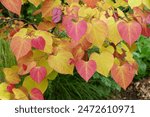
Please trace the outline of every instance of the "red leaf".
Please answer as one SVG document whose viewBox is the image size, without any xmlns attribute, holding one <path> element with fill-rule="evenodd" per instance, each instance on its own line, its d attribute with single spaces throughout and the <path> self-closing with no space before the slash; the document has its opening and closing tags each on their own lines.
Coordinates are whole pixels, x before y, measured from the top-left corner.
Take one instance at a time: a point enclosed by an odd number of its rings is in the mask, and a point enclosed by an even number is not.
<svg viewBox="0 0 150 117">
<path fill-rule="evenodd" d="M 121 66 L 114 64 L 111 70 L 111 74 L 116 83 L 120 86 L 125 90 L 126 90 L 126 89 L 132 81 L 134 77 L 136 71 L 134 67 L 135 66 L 133 66 L 128 63 L 126 63 Z"/>
<path fill-rule="evenodd" d="M 138 39 L 141 34 L 142 30 L 141 26 L 138 22 L 134 21 L 127 23 L 123 21 L 119 23 L 118 26 L 118 30 L 120 34 L 120 35 L 124 41 L 128 43 L 130 46 Z"/>
<path fill-rule="evenodd" d="M 43 37 L 39 36 L 41 37 L 35 38 L 37 39 L 32 39 L 31 44 L 32 44 L 32 48 L 33 47 L 40 50 L 44 50 L 45 46 L 45 39 L 44 41 Z"/>
<path fill-rule="evenodd" d="M 31 78 L 38 83 L 41 83 L 46 76 L 47 72 L 45 67 L 35 67 L 31 69 L 30 74 Z"/>
<path fill-rule="evenodd" d="M 88 80 L 92 77 L 96 70 L 96 62 L 92 60 L 89 60 L 88 62 L 81 60 L 80 60 L 76 62 L 76 68 L 78 72 L 83 79 L 88 82 Z"/>
<path fill-rule="evenodd" d="M 30 93 L 30 98 L 33 100 L 44 100 L 44 98 L 42 92 L 38 89 L 37 88 L 33 88 Z"/>
<path fill-rule="evenodd" d="M 14 37 L 11 42 L 10 48 L 11 46 L 12 51 L 15 55 L 17 60 L 22 57 L 28 54 L 28 53 L 31 49 L 31 41 L 29 40 L 23 39 L 20 37 Z"/>
<path fill-rule="evenodd" d="M 21 8 L 22 4 L 22 0 L 1 0 L 0 2 L 10 11 L 18 15 L 20 15 Z"/>
</svg>

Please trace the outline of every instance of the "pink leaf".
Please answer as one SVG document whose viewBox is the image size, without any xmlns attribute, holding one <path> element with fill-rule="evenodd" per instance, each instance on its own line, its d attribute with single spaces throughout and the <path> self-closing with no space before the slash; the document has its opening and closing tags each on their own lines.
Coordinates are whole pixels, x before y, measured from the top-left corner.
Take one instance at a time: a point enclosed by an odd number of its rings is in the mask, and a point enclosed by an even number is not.
<svg viewBox="0 0 150 117">
<path fill-rule="evenodd" d="M 37 88 L 33 88 L 30 93 L 30 98 L 33 100 L 44 100 L 44 98 L 42 92 L 38 89 Z"/>
<path fill-rule="evenodd" d="M 37 39 L 32 39 L 31 44 L 32 44 L 32 48 L 33 47 L 40 50 L 44 50 L 45 46 L 45 42 L 44 38 L 40 36 L 41 37 L 35 38 Z"/>
<path fill-rule="evenodd" d="M 30 74 L 31 78 L 38 83 L 41 83 L 46 76 L 47 72 L 45 67 L 35 67 L 31 69 Z"/>
<path fill-rule="evenodd" d="M 134 21 L 127 23 L 123 21 L 119 23 L 118 26 L 118 30 L 120 34 L 120 35 L 124 41 L 128 43 L 130 46 L 138 39 L 141 34 L 142 30 L 141 26 L 138 22 Z"/>
<path fill-rule="evenodd" d="M 68 20 L 68 22 L 66 24 L 66 29 L 68 36 L 75 40 L 80 40 L 86 32 L 87 30 L 87 23 L 83 20 L 78 22 L 74 22 L 70 20 Z"/>
<path fill-rule="evenodd" d="M 54 23 L 58 23 L 61 19 L 62 12 L 61 9 L 57 8 L 54 8 L 52 12 L 52 19 Z"/>
<path fill-rule="evenodd" d="M 89 60 L 88 62 L 81 60 L 80 60 L 76 62 L 76 68 L 78 72 L 83 79 L 88 82 L 88 80 L 92 77 L 96 70 L 96 62 L 92 60 Z"/>
</svg>

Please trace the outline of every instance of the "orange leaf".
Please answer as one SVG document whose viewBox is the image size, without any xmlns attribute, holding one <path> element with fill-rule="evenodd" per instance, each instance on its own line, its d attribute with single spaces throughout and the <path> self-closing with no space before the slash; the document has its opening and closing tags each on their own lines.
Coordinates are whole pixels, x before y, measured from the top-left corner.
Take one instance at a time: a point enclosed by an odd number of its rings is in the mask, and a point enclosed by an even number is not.
<svg viewBox="0 0 150 117">
<path fill-rule="evenodd" d="M 135 66 L 133 66 L 128 63 L 123 64 L 122 66 L 120 66 L 116 64 L 114 64 L 111 70 L 111 74 L 116 83 L 120 86 L 125 90 L 126 90 L 126 89 L 132 81 L 134 77 L 136 71 L 134 67 Z"/>
<path fill-rule="evenodd" d="M 28 53 L 31 49 L 31 41 L 29 40 L 22 39 L 21 37 L 17 36 L 12 39 L 10 47 L 11 47 L 12 51 L 15 55 L 17 60 L 22 57 L 28 54 Z"/>
<path fill-rule="evenodd" d="M 120 34 L 120 35 L 124 41 L 128 43 L 130 46 L 138 39 L 141 34 L 142 30 L 141 26 L 138 22 L 134 21 L 127 23 L 123 21 L 119 23 L 118 26 L 118 30 Z"/>
<path fill-rule="evenodd" d="M 86 3 L 88 7 L 95 8 L 97 3 L 99 0 L 83 0 L 84 2 L 85 3 Z"/>
<path fill-rule="evenodd" d="M 59 0 L 45 0 L 43 4 L 41 9 L 42 11 L 42 17 L 47 17 L 52 16 L 52 12 L 53 8 L 58 7 L 60 4 L 61 6 L 61 1 Z"/>
<path fill-rule="evenodd" d="M 20 15 L 22 3 L 22 0 L 1 0 L 1 3 L 10 11 L 18 15 Z"/>
</svg>

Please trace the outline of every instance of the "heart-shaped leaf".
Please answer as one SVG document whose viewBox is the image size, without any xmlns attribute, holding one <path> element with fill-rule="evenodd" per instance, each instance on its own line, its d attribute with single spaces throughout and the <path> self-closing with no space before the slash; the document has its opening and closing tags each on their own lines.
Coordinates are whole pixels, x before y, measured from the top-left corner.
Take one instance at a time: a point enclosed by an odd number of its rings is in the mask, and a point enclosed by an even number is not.
<svg viewBox="0 0 150 117">
<path fill-rule="evenodd" d="M 66 29 L 68 36 L 75 40 L 80 40 L 86 32 L 87 30 L 87 23 L 83 20 L 82 20 L 78 22 L 74 22 L 70 20 L 68 20 L 68 22 L 66 24 Z"/>
<path fill-rule="evenodd" d="M 141 26 L 138 22 L 134 21 L 127 23 L 123 21 L 119 23 L 118 26 L 118 30 L 120 35 L 125 42 L 126 42 L 131 46 L 137 39 L 138 41 L 138 39 L 141 34 L 142 30 Z"/>
<path fill-rule="evenodd" d="M 10 48 L 11 46 L 12 51 L 15 55 L 17 60 L 24 56 L 28 54 L 28 53 L 31 49 L 31 41 L 29 40 L 24 39 L 18 36 L 16 36 L 12 39 L 11 43 Z"/>
<path fill-rule="evenodd" d="M 4 72 L 6 81 L 10 83 L 11 84 L 17 84 L 21 81 L 19 76 L 18 73 L 18 67 L 14 66 L 11 68 L 4 68 L 3 71 Z"/>
<path fill-rule="evenodd" d="M 58 51 L 57 55 L 50 55 L 48 59 L 48 62 L 51 68 L 52 68 L 59 73 L 64 74 L 73 74 L 73 72 L 74 66 L 72 65 L 70 65 L 69 60 L 74 57 L 72 56 L 74 55 L 70 54 L 72 53 L 64 50 L 60 50 L 62 51 Z"/>
<path fill-rule="evenodd" d="M 91 77 L 92 77 L 96 70 L 96 62 L 92 60 L 89 60 L 88 62 L 81 60 L 80 60 L 76 62 L 76 68 L 78 72 L 83 79 L 88 82 Z"/>
<path fill-rule="evenodd" d="M 20 15 L 21 8 L 22 4 L 22 0 L 0 0 L 0 1 L 6 8 L 12 12 L 18 14 L 16 15 Z"/>
<path fill-rule="evenodd" d="M 90 59 L 90 60 L 94 60 L 96 62 L 97 68 L 97 72 L 107 77 L 108 77 L 110 71 L 112 67 L 114 62 L 114 58 L 112 54 L 108 52 L 105 51 L 100 54 L 95 53 L 91 54 Z"/>
<path fill-rule="evenodd" d="M 54 8 L 52 12 L 52 16 L 53 14 L 52 19 L 54 23 L 58 23 L 61 19 L 62 12 L 61 9 L 57 8 Z"/>
<path fill-rule="evenodd" d="M 120 86 L 125 90 L 126 90 L 126 89 L 132 81 L 134 77 L 136 71 L 134 67 L 135 66 L 133 66 L 128 63 L 123 64 L 122 66 L 120 66 L 116 64 L 114 64 L 111 70 L 111 74 L 116 83 Z"/>
<path fill-rule="evenodd" d="M 30 93 L 30 98 L 33 100 L 44 100 L 44 98 L 42 92 L 38 89 L 37 88 L 33 88 Z"/>
<path fill-rule="evenodd" d="M 46 67 L 35 67 L 31 69 L 30 74 L 31 78 L 38 83 L 41 83 L 46 76 L 47 72 L 45 68 Z"/>
<path fill-rule="evenodd" d="M 35 38 L 37 39 L 32 39 L 31 44 L 32 44 L 32 48 L 33 47 L 40 50 L 44 50 L 45 46 L 45 39 L 44 41 L 43 37 L 39 36 L 41 37 Z"/>
</svg>

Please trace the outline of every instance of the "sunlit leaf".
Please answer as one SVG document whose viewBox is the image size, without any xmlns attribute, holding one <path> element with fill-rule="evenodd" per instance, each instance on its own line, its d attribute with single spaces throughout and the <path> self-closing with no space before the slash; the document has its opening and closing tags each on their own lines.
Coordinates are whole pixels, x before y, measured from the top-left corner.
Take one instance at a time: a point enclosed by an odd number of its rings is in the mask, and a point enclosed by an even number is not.
<svg viewBox="0 0 150 117">
<path fill-rule="evenodd" d="M 79 60 L 76 62 L 76 67 L 77 71 L 84 80 L 88 82 L 89 80 L 93 75 L 96 71 L 96 65 L 95 61 L 91 60 L 87 61 Z"/>
<path fill-rule="evenodd" d="M 60 51 L 56 54 L 58 55 L 50 55 L 48 59 L 48 62 L 51 68 L 52 68 L 59 73 L 64 74 L 73 74 L 73 72 L 74 66 L 69 64 L 70 59 L 74 57 L 73 56 L 70 52 L 63 50 L 65 51 L 61 50 L 63 51 Z"/>
<path fill-rule="evenodd" d="M 103 52 L 99 54 L 98 53 L 94 53 L 90 56 L 90 60 L 94 60 L 95 61 L 97 66 L 97 70 L 96 71 L 101 74 L 107 77 L 108 77 L 110 71 L 114 63 L 114 58 L 112 54 L 106 51 Z"/>
</svg>

